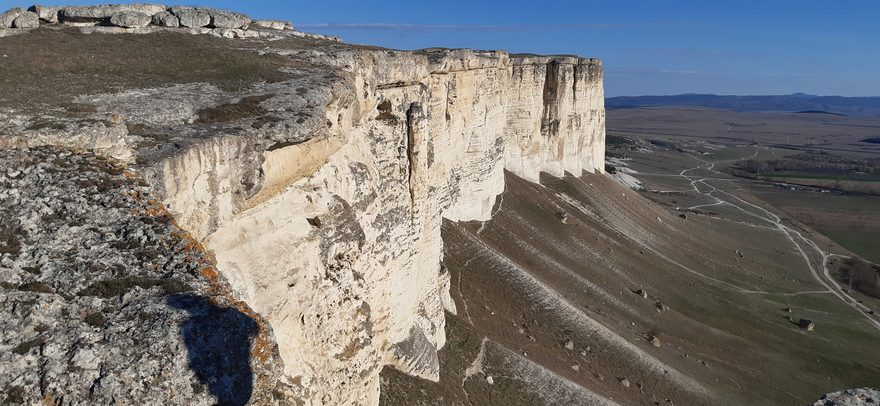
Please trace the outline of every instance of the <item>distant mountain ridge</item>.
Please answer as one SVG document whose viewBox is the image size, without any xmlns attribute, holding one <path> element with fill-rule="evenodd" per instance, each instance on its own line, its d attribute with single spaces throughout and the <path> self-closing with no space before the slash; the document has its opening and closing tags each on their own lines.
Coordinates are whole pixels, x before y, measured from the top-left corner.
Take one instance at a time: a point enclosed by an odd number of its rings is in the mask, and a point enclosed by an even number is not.
<svg viewBox="0 0 880 406">
<path fill-rule="evenodd" d="M 855 116 L 880 116 L 880 97 L 863 97 L 819 96 L 800 93 L 786 95 L 763 95 L 747 96 L 704 94 L 687 94 L 660 96 L 625 96 L 606 98 L 606 108 L 648 107 L 671 106 L 692 106 L 737 111 L 760 112 L 780 111 L 785 112 L 800 112 L 819 113 L 823 112 Z"/>
</svg>

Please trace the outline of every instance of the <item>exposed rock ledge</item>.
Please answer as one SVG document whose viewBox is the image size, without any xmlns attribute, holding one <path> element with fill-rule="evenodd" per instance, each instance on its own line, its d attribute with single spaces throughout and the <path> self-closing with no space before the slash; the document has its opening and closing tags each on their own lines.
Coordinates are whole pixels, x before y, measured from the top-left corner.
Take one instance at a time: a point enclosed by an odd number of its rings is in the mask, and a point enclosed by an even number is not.
<svg viewBox="0 0 880 406">
<path fill-rule="evenodd" d="M 437 350 L 444 345 L 444 310 L 455 312 L 449 293 L 448 275 L 439 267 L 443 252 L 440 228 L 442 217 L 456 221 L 488 219 L 504 186 L 504 170 L 536 182 L 541 171 L 558 176 L 603 170 L 605 136 L 602 73 L 599 60 L 565 56 L 538 56 L 464 50 L 429 50 L 406 52 L 360 48 L 318 41 L 313 43 L 258 42 L 253 49 L 264 55 L 282 55 L 296 64 L 282 68 L 291 78 L 234 92 L 203 84 L 187 84 L 76 97 L 76 102 L 94 107 L 94 117 L 111 117 L 102 121 L 52 118 L 63 130 L 45 124 L 47 113 L 5 112 L 0 123 L 0 146 L 24 147 L 48 144 L 87 148 L 128 162 L 157 192 L 182 229 L 189 231 L 215 255 L 217 268 L 237 296 L 269 323 L 280 351 L 286 384 L 296 386 L 307 404 L 378 404 L 379 372 L 385 364 L 427 379 L 438 379 Z M 26 40 L 26 35 L 5 40 Z"/>
<path fill-rule="evenodd" d="M 289 35 L 337 41 L 339 38 L 295 31 L 292 23 L 279 20 L 254 20 L 244 14 L 215 8 L 178 6 L 168 6 L 157 4 L 135 3 L 133 4 L 81 6 L 48 6 L 34 5 L 27 9 L 16 7 L 0 13 L 0 37 L 15 35 L 42 26 L 80 27 L 83 33 L 106 33 L 110 34 L 129 33 L 141 34 L 160 32 L 171 30 L 199 34 L 208 34 L 228 38 L 254 38 L 258 37 L 277 38 L 284 35 Z"/>
</svg>

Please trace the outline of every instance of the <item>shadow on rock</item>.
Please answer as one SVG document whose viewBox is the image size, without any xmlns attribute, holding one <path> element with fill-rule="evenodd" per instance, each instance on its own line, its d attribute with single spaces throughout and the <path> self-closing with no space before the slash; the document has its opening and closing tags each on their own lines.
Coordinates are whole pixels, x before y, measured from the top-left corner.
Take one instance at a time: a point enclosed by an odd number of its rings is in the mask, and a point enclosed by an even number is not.
<svg viewBox="0 0 880 406">
<path fill-rule="evenodd" d="M 234 308 L 216 306 L 205 298 L 191 295 L 172 295 L 167 298 L 167 304 L 173 308 L 188 311 L 189 317 L 182 326 L 182 334 L 187 348 L 190 367 L 198 378 L 218 400 L 218 405 L 244 405 L 251 399 L 254 378 L 250 357 L 252 338 L 258 334 L 258 325 L 254 320 Z"/>
</svg>

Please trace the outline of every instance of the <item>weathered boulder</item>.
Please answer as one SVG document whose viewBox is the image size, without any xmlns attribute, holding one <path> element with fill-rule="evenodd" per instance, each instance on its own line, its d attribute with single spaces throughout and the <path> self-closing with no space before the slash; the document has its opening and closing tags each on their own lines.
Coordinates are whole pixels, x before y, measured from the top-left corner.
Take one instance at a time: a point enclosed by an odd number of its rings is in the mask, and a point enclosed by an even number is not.
<svg viewBox="0 0 880 406">
<path fill-rule="evenodd" d="M 162 11 L 167 10 L 165 6 L 157 4 L 135 3 L 136 4 L 114 5 L 79 6 L 71 7 L 63 7 L 59 13 L 59 20 L 64 23 L 109 23 L 110 18 L 115 14 L 126 12 L 140 12 L 151 16 Z"/>
<path fill-rule="evenodd" d="M 241 29 L 221 28 L 223 29 L 215 29 L 211 30 L 210 34 L 224 38 L 257 38 L 260 36 L 259 32 Z"/>
<path fill-rule="evenodd" d="M 39 18 L 37 14 L 29 11 L 20 14 L 13 22 L 13 28 L 35 28 L 39 27 Z"/>
<path fill-rule="evenodd" d="M 26 11 L 22 8 L 18 7 L 6 11 L 0 14 L 0 28 L 12 28 L 14 20 L 20 15 Z"/>
<path fill-rule="evenodd" d="M 815 327 L 815 323 L 812 321 L 808 319 L 800 319 L 798 323 L 798 326 L 802 329 L 809 331 L 813 331 Z"/>
<path fill-rule="evenodd" d="M 179 26 L 195 28 L 204 27 L 208 26 L 211 22 L 212 19 L 210 14 L 203 9 L 191 7 L 172 7 L 168 10 L 179 19 Z"/>
<path fill-rule="evenodd" d="M 27 10 L 37 14 L 40 20 L 45 21 L 49 23 L 59 23 L 59 12 L 62 7 L 52 6 L 33 5 Z"/>
<path fill-rule="evenodd" d="M 251 18 L 244 14 L 219 9 L 196 7 L 172 7 L 168 10 L 179 18 L 180 26 L 196 28 L 201 27 L 242 29 L 246 28 L 251 24 Z"/>
<path fill-rule="evenodd" d="M 291 30 L 294 28 L 292 23 L 286 21 L 276 20 L 254 20 L 251 25 L 256 27 L 277 30 Z"/>
<path fill-rule="evenodd" d="M 568 213 L 561 211 L 562 212 L 557 212 L 556 214 L 562 224 L 567 224 L 569 217 Z"/>
<path fill-rule="evenodd" d="M 665 311 L 669 310 L 669 307 L 664 304 L 663 303 L 658 301 L 655 305 L 655 310 L 656 308 L 657 312 L 661 313 Z"/>
<path fill-rule="evenodd" d="M 177 16 L 166 10 L 158 13 L 152 16 L 152 23 L 155 25 L 165 27 L 180 27 L 180 21 Z"/>
<path fill-rule="evenodd" d="M 110 21 L 111 25 L 127 28 L 134 28 L 147 27 L 151 22 L 153 18 L 149 15 L 141 12 L 133 11 L 122 11 L 124 12 L 117 13 L 111 16 Z"/>
<path fill-rule="evenodd" d="M 217 28 L 247 28 L 251 22 L 251 18 L 243 14 L 224 10 L 210 9 L 206 9 L 211 17 L 211 21 L 210 26 Z"/>
</svg>

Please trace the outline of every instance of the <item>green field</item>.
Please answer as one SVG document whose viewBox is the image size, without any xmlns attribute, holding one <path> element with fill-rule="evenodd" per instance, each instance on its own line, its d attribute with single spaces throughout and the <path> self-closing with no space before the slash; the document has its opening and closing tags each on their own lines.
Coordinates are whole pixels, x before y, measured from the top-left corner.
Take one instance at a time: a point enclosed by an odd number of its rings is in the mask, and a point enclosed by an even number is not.
<svg viewBox="0 0 880 406">
<path fill-rule="evenodd" d="M 864 230 L 838 229 L 823 227 L 817 229 L 822 233 L 850 251 L 873 263 L 880 264 L 880 230 Z"/>
</svg>

